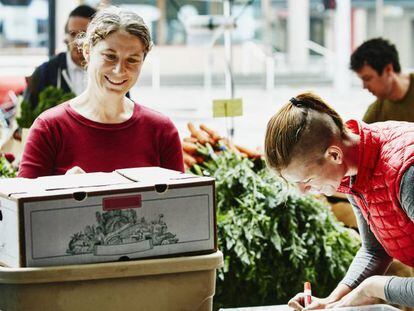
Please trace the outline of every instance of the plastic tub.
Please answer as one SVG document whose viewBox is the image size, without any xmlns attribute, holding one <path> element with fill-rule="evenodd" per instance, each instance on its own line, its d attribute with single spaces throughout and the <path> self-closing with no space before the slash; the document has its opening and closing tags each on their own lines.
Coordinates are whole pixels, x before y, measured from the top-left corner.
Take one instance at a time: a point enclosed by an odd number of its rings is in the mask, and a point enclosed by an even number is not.
<svg viewBox="0 0 414 311">
<path fill-rule="evenodd" d="M 108 263 L 37 268 L 10 268 L 0 267 L 0 310 L 58 311 L 63 310 L 155 310 L 212 310 L 212 303 L 215 290 L 216 269 L 223 265 L 223 254 L 218 251 L 212 254 L 205 255 Z"/>
</svg>

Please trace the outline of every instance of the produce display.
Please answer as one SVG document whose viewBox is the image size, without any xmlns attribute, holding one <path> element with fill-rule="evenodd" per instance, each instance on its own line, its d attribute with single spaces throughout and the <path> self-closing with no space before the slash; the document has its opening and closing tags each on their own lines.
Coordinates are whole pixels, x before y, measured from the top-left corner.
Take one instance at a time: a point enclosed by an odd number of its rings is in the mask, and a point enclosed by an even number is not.
<svg viewBox="0 0 414 311">
<path fill-rule="evenodd" d="M 323 297 L 330 293 L 342 278 L 360 246 L 359 240 L 354 234 L 335 218 L 324 199 L 309 195 L 305 196 L 299 193 L 296 188 L 269 172 L 259 152 L 242 149 L 232 144 L 215 132 L 196 128 L 189 123 L 191 137 L 185 139 L 183 148 L 186 154 L 186 164 L 190 172 L 200 175 L 211 176 L 216 179 L 218 237 L 219 249 L 223 252 L 225 265 L 218 273 L 215 301 L 216 307 L 231 307 L 284 304 L 294 295 L 303 290 L 304 281 L 310 281 L 313 285 L 313 295 Z"/>
</svg>

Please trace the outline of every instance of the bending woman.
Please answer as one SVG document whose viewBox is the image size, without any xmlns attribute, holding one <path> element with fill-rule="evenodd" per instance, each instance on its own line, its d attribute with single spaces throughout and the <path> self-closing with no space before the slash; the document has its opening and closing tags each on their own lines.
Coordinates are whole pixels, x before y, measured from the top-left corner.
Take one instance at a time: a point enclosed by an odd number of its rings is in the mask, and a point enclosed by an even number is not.
<svg viewBox="0 0 414 311">
<path fill-rule="evenodd" d="M 335 191 L 346 193 L 355 210 L 362 241 L 362 245 L 343 279 L 328 297 L 324 298 L 313 297 L 312 303 L 305 310 L 354 306 L 378 303 L 382 299 L 394 304 L 414 307 L 414 278 L 404 278 L 383 275 L 394 257 L 409 266 L 414 267 L 414 123 L 392 121 L 369 124 L 352 120 L 344 123 L 341 117 L 319 97 L 311 93 L 304 93 L 293 98 L 280 109 L 271 119 L 268 124 L 265 145 L 266 158 L 269 167 L 286 180 L 296 184 L 302 192 L 315 191 L 331 196 Z M 301 292 L 289 301 L 289 305 L 296 310 L 304 309 L 304 296 Z"/>
</svg>

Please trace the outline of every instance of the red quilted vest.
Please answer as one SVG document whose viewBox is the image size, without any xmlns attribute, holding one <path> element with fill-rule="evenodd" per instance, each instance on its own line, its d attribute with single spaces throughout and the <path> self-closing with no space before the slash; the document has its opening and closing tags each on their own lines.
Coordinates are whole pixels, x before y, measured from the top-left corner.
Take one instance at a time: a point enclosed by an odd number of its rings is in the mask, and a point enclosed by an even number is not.
<svg viewBox="0 0 414 311">
<path fill-rule="evenodd" d="M 405 213 L 400 204 L 400 184 L 404 173 L 414 162 L 414 123 L 391 121 L 371 124 L 359 123 L 353 119 L 347 122 L 348 128 L 353 132 L 360 135 L 358 172 L 351 187 L 349 177 L 343 179 L 338 191 L 353 195 L 364 217 L 373 233 L 389 255 L 414 268 L 414 223 Z"/>
</svg>

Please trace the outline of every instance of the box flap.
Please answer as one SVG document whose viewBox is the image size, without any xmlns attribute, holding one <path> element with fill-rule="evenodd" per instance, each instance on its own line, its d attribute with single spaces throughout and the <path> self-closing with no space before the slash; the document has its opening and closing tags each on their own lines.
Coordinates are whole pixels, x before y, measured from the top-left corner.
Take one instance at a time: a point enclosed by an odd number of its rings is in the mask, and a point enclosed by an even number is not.
<svg viewBox="0 0 414 311">
<path fill-rule="evenodd" d="M 0 193 L 6 196 L 8 196 L 14 193 L 26 193 L 32 189 L 34 188 L 38 189 L 39 184 L 38 186 L 35 182 L 34 184 L 32 179 L 20 178 L 3 178 L 5 179 L 0 179 Z"/>
<path fill-rule="evenodd" d="M 111 185 L 120 184 L 131 183 L 131 181 L 116 173 L 107 173 L 97 172 L 99 173 L 76 174 L 70 175 L 50 176 L 40 177 L 36 179 L 42 185 L 42 189 L 46 191 L 68 189 L 76 188 L 97 187 L 107 186 Z"/>
<path fill-rule="evenodd" d="M 31 194 L 38 195 L 39 193 L 67 189 L 83 189 L 89 187 L 99 187 L 123 184 L 129 184 L 134 182 L 116 173 L 101 173 L 76 174 L 72 175 L 63 175 L 39 177 L 35 179 L 19 178 L 12 178 L 0 180 L 0 193 L 7 196 L 19 194 L 25 194 L 29 195 Z"/>
<path fill-rule="evenodd" d="M 186 179 L 196 179 L 200 177 L 190 174 L 183 173 L 178 171 L 156 167 L 142 167 L 140 168 L 132 168 L 116 170 L 117 173 L 135 182 L 142 182 L 156 184 L 165 183 L 170 184 L 176 181 Z"/>
</svg>

